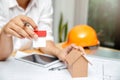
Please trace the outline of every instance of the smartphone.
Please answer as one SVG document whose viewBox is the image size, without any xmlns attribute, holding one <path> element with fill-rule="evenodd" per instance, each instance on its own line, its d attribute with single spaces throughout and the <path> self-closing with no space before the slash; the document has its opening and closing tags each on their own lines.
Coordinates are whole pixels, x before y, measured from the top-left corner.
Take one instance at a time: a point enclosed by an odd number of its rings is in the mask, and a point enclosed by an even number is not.
<svg viewBox="0 0 120 80">
<path fill-rule="evenodd" d="M 30 54 L 32 55 L 28 55 L 23 57 L 17 58 L 19 60 L 33 64 L 43 67 L 48 67 L 60 61 L 59 60 L 57 57 L 55 57 L 51 56 L 42 54 Z"/>
</svg>

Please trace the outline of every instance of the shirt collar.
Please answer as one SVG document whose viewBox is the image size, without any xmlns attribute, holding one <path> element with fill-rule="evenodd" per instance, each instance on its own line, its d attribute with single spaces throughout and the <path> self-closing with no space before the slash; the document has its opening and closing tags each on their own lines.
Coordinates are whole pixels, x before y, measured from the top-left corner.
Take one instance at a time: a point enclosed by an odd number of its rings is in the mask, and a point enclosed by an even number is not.
<svg viewBox="0 0 120 80">
<path fill-rule="evenodd" d="M 35 5 L 38 6 L 38 4 L 37 0 L 31 0 L 31 1 L 28 6 L 31 7 Z"/>
<path fill-rule="evenodd" d="M 8 0 L 9 5 L 8 3 L 9 8 L 11 8 L 17 6 L 18 4 L 16 0 Z"/>
<path fill-rule="evenodd" d="M 10 9 L 11 8 L 12 8 L 16 6 L 19 6 L 16 0 L 8 0 L 9 5 L 8 3 Z M 30 4 L 28 5 L 32 6 L 34 5 L 38 6 L 37 0 L 31 0 Z"/>
</svg>

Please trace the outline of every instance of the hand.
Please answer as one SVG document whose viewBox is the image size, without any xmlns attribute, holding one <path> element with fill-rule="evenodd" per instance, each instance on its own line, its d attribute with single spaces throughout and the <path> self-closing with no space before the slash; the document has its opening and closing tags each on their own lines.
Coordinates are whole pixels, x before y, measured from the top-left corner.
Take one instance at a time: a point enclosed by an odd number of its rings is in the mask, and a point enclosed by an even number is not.
<svg viewBox="0 0 120 80">
<path fill-rule="evenodd" d="M 66 55 L 69 54 L 70 51 L 74 48 L 80 51 L 83 55 L 86 54 L 83 48 L 79 46 L 74 45 L 76 44 L 71 44 L 71 45 L 61 50 L 59 54 L 58 53 L 58 57 L 60 60 L 65 62 Z"/>
<path fill-rule="evenodd" d="M 32 19 L 28 17 L 23 15 L 18 15 L 20 16 L 17 16 L 9 21 L 4 27 L 3 26 L 2 33 L 3 33 L 9 37 L 16 36 L 14 37 L 23 38 L 28 38 L 29 39 L 34 38 L 34 40 L 37 36 L 30 27 L 26 27 L 24 23 L 26 22 L 30 24 L 31 25 L 33 29 L 37 29 L 37 27 L 33 20 Z"/>
</svg>

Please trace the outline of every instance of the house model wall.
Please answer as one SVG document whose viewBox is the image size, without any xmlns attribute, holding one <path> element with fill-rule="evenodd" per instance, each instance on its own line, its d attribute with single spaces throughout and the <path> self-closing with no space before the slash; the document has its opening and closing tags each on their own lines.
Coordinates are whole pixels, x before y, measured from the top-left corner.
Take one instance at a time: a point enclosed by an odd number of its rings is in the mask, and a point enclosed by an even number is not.
<svg viewBox="0 0 120 80">
<path fill-rule="evenodd" d="M 74 49 L 66 56 L 66 60 L 68 64 L 68 70 L 73 78 L 78 77 L 87 77 L 88 75 L 88 60 L 83 56 L 85 55 L 82 55 L 80 51 L 76 49 Z"/>
</svg>

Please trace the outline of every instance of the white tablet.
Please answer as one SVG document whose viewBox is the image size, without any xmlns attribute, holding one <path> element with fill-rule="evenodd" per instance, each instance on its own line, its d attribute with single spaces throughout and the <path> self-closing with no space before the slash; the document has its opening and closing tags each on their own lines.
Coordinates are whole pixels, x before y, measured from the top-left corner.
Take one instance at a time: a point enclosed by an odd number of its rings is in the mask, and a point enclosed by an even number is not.
<svg viewBox="0 0 120 80">
<path fill-rule="evenodd" d="M 41 54 L 32 54 L 30 55 L 29 55 L 23 57 L 17 58 L 15 59 L 19 60 L 33 64 L 43 67 L 48 67 L 60 61 L 59 60 L 59 59 L 55 57 L 47 55 Z"/>
</svg>

